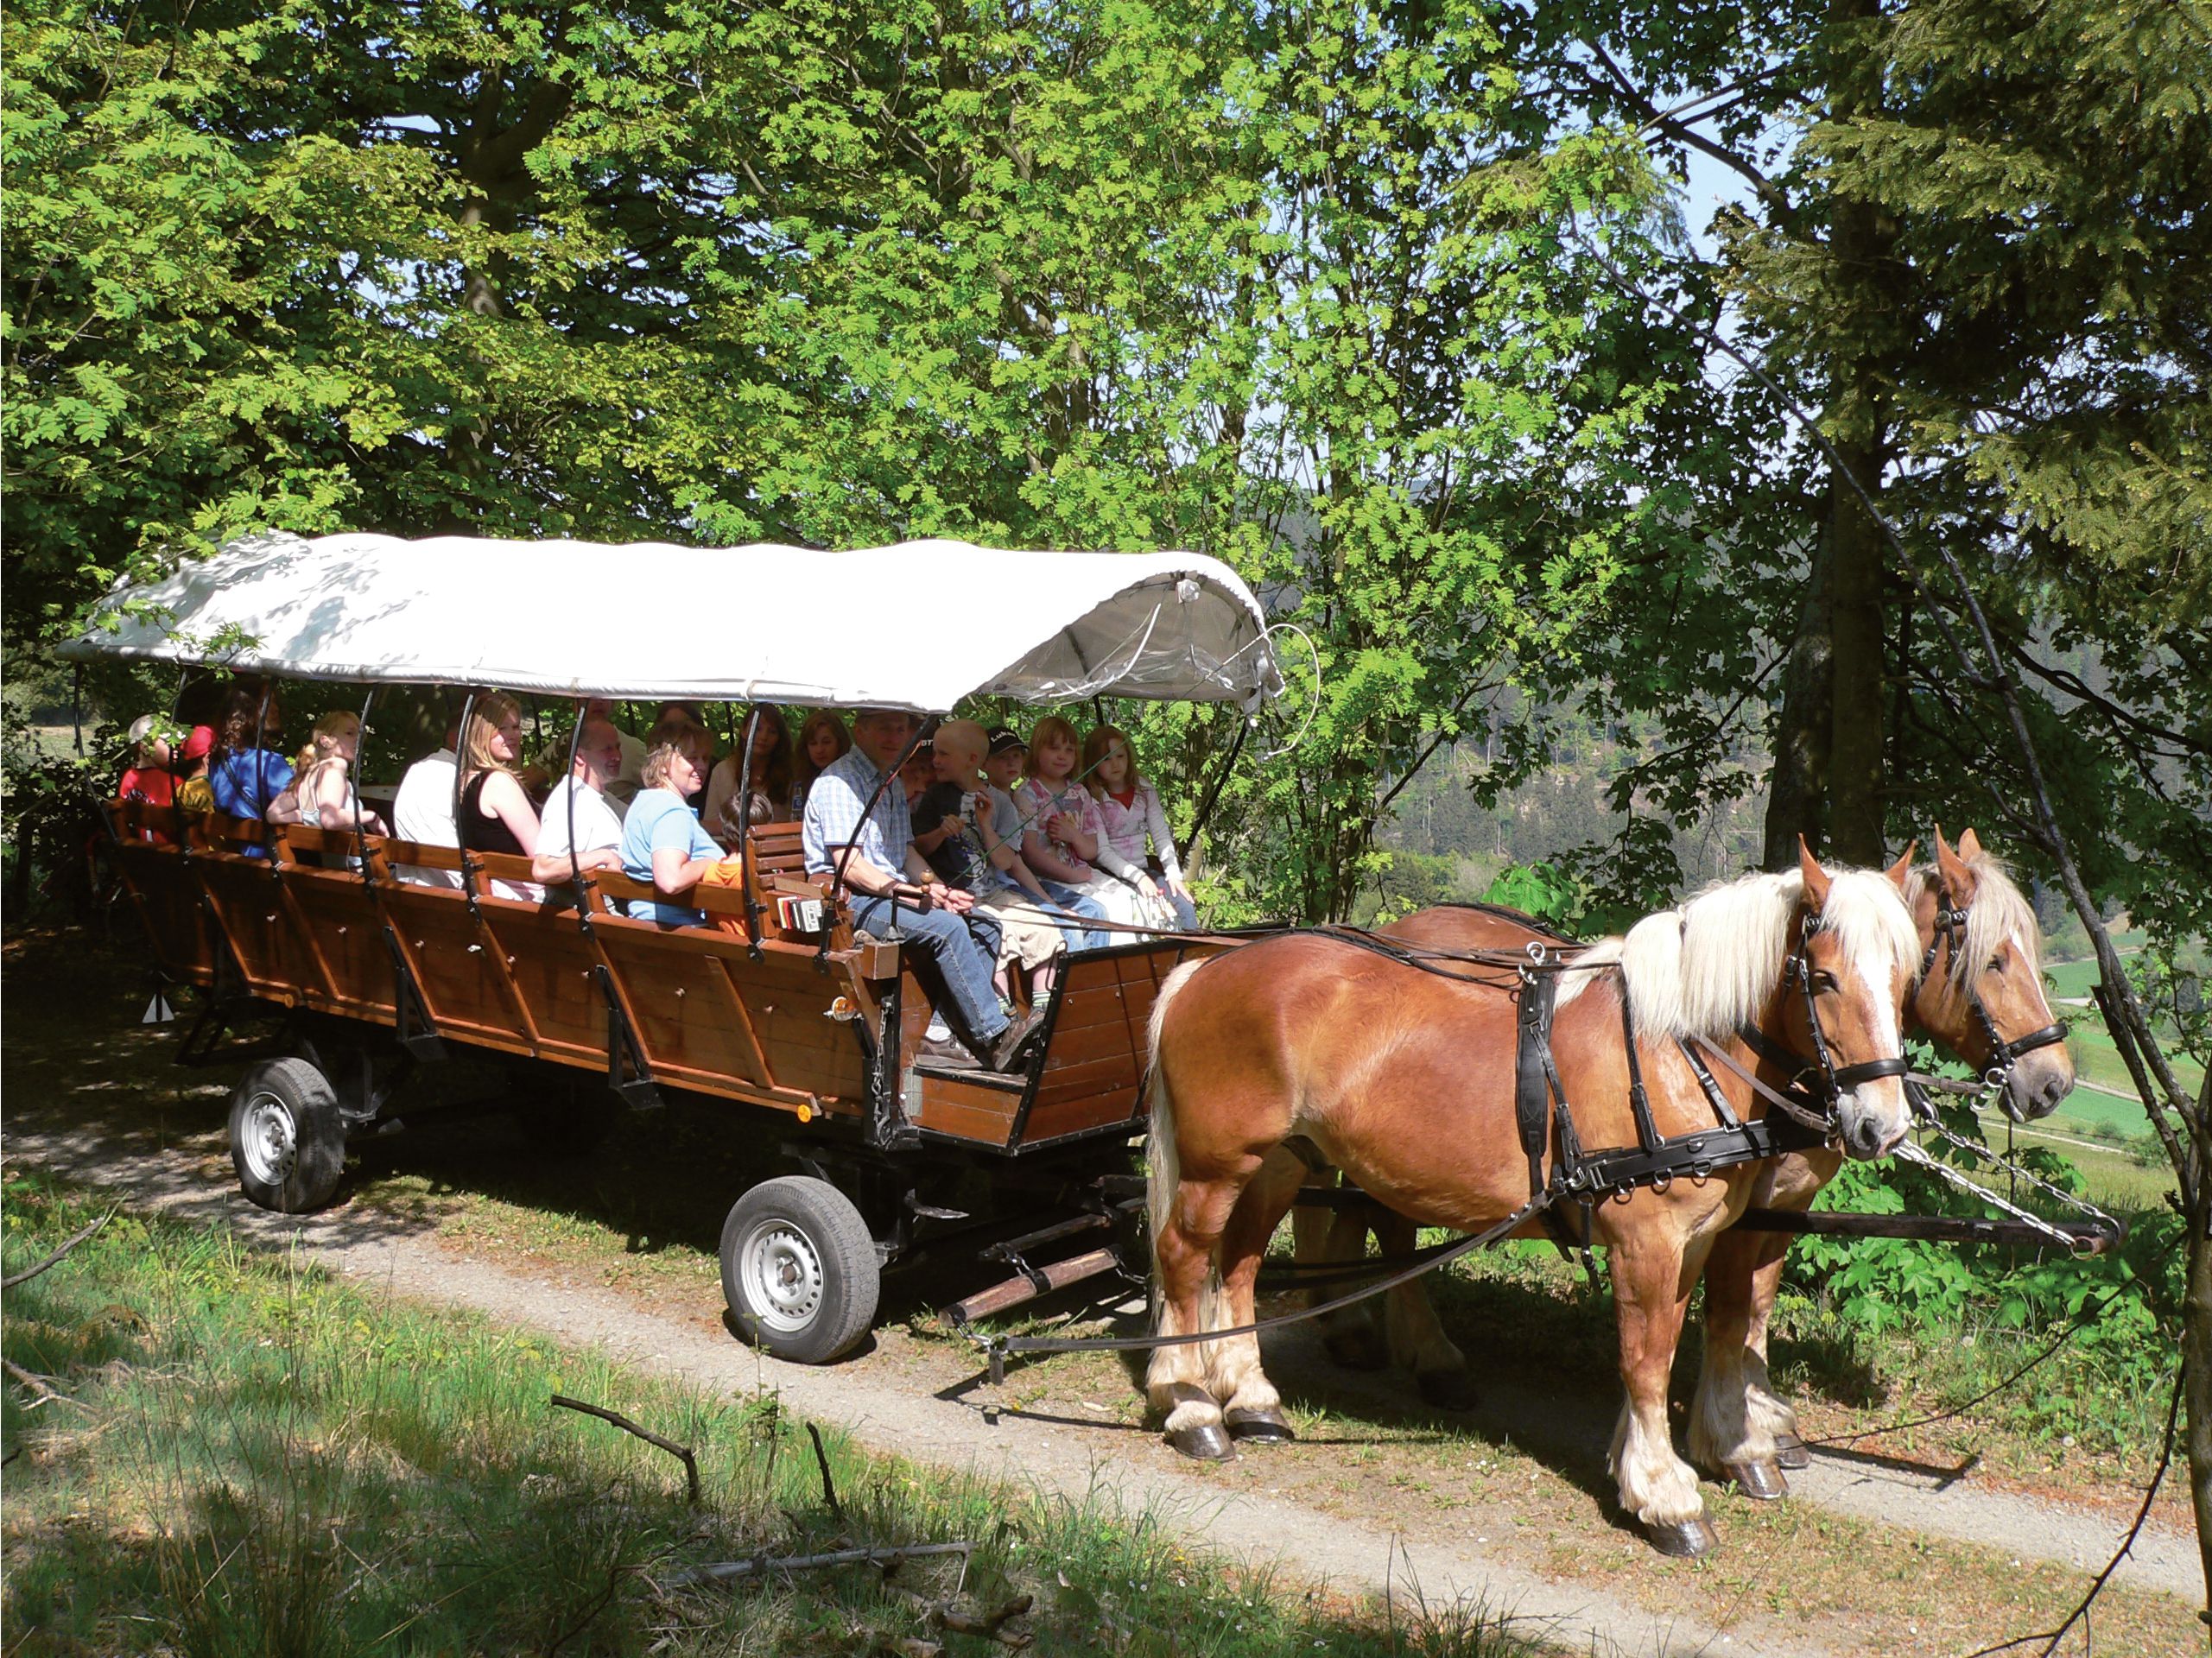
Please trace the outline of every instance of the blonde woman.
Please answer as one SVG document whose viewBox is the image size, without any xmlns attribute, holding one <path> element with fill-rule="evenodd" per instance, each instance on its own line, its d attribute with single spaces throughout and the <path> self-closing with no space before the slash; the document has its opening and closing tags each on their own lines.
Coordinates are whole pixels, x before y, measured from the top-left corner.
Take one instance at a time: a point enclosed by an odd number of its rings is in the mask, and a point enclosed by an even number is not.
<svg viewBox="0 0 2212 1658">
<path fill-rule="evenodd" d="M 356 827 L 358 801 L 350 772 L 357 759 L 361 729 L 358 716 L 342 709 L 324 713 L 313 725 L 308 747 L 302 751 L 303 765 L 295 784 L 299 821 L 312 826 L 349 832 Z M 385 834 L 383 821 L 372 811 L 360 810 L 358 821 L 367 832 Z"/>
<path fill-rule="evenodd" d="M 539 835 L 539 819 L 517 774 L 523 763 L 523 744 L 520 705 L 510 696 L 495 692 L 478 699 L 470 713 L 459 758 L 462 784 L 456 824 L 459 845 L 466 850 L 532 857 Z M 542 887 L 495 879 L 491 889 L 495 895 L 527 902 L 542 902 Z"/>
<path fill-rule="evenodd" d="M 516 774 L 523 762 L 522 711 L 514 698 L 496 692 L 476 699 L 462 738 L 460 804 L 456 824 L 460 845 L 467 850 L 529 857 L 534 853 L 539 826 L 536 814 Z"/>
</svg>

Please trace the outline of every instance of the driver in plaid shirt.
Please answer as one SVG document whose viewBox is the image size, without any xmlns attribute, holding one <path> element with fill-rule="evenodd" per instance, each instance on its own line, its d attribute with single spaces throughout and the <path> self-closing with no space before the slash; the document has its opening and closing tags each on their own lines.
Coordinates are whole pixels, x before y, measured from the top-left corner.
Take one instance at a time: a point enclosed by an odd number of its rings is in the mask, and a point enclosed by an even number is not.
<svg viewBox="0 0 2212 1658">
<path fill-rule="evenodd" d="M 920 1056 L 942 1063 L 979 1063 L 994 1072 L 1015 1070 L 1043 1022 L 1041 1009 L 1010 1022 L 993 988 L 997 929 L 987 915 L 973 914 L 973 896 L 940 881 L 914 845 L 905 793 L 895 777 L 884 782 L 912 735 L 912 717 L 897 710 L 859 709 L 852 715 L 853 749 L 823 771 L 809 791 L 801 827 L 802 847 L 808 872 L 839 872 L 855 929 L 885 937 L 895 922 L 904 940 L 935 967 L 949 996 L 948 1019 L 968 1051 L 948 1043 L 923 1043 Z M 978 940 L 972 926 L 992 933 L 988 946 Z"/>
</svg>

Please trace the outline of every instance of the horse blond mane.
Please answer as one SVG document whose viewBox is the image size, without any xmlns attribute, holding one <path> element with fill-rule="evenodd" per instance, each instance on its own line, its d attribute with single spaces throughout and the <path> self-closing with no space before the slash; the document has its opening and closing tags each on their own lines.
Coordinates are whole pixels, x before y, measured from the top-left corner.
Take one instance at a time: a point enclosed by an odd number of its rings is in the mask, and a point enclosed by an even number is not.
<svg viewBox="0 0 2212 1658">
<path fill-rule="evenodd" d="M 2041 927 L 2030 902 L 2019 888 L 2004 861 L 1985 850 L 1960 859 L 1977 876 L 1976 894 L 1968 907 L 1965 939 L 1952 952 L 1948 971 L 1954 984 L 1962 985 L 1993 958 L 2008 937 L 2025 953 L 2031 972 L 2040 974 Z M 1914 867 L 1908 874 L 1905 892 L 1908 906 L 1916 908 L 1924 895 L 1938 891 L 1938 865 L 1932 862 Z"/>
<path fill-rule="evenodd" d="M 1641 1035 L 1656 1041 L 1693 1036 L 1721 1039 L 1761 1013 L 1781 974 L 1793 919 L 1803 898 L 1802 876 L 1796 872 L 1750 875 L 1709 887 L 1677 908 L 1647 917 L 1619 940 L 1608 940 L 1579 957 L 1578 968 L 1598 969 L 1618 962 L 1627 984 L 1632 1016 Z M 1919 946 L 1911 916 L 1886 876 L 1874 871 L 1835 870 L 1820 923 L 1835 934 L 1845 954 L 1874 975 L 1917 963 Z M 1594 971 L 1571 971 L 1561 989 L 1562 1004 L 1600 975 Z"/>
</svg>

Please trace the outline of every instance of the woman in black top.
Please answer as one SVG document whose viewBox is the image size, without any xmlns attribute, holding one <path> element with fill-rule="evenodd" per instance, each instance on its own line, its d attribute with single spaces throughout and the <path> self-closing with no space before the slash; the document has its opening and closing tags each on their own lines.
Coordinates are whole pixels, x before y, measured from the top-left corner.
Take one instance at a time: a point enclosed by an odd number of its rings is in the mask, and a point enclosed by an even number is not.
<svg viewBox="0 0 2212 1658">
<path fill-rule="evenodd" d="M 522 725 L 519 705 L 504 693 L 491 693 L 476 700 L 463 741 L 460 806 L 456 825 L 460 846 L 472 851 L 529 857 L 534 853 L 539 829 L 537 816 L 515 774 L 522 753 Z"/>
</svg>

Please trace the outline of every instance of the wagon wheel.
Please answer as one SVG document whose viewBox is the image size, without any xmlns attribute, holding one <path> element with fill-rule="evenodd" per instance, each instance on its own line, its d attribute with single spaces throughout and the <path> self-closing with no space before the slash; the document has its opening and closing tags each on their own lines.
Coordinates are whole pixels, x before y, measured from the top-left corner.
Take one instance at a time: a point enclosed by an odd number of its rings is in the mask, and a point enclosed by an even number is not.
<svg viewBox="0 0 2212 1658">
<path fill-rule="evenodd" d="M 745 1193 L 731 1209 L 719 1244 L 723 1286 L 731 1316 L 745 1337 L 777 1356 L 808 1364 L 827 1363 L 847 1352 L 864 1338 L 872 1324 L 880 1293 L 880 1267 L 870 1229 L 851 1200 L 825 1180 L 808 1176 L 787 1176 L 765 1181 Z"/>
<path fill-rule="evenodd" d="M 288 1057 L 260 1061 L 250 1066 L 232 1092 L 228 1129 L 230 1149 L 243 1191 L 257 1206 L 282 1213 L 306 1213 L 322 1207 L 335 1191 L 343 1173 L 345 1132 L 336 1097 L 324 1073 L 306 1060 Z"/>
</svg>

